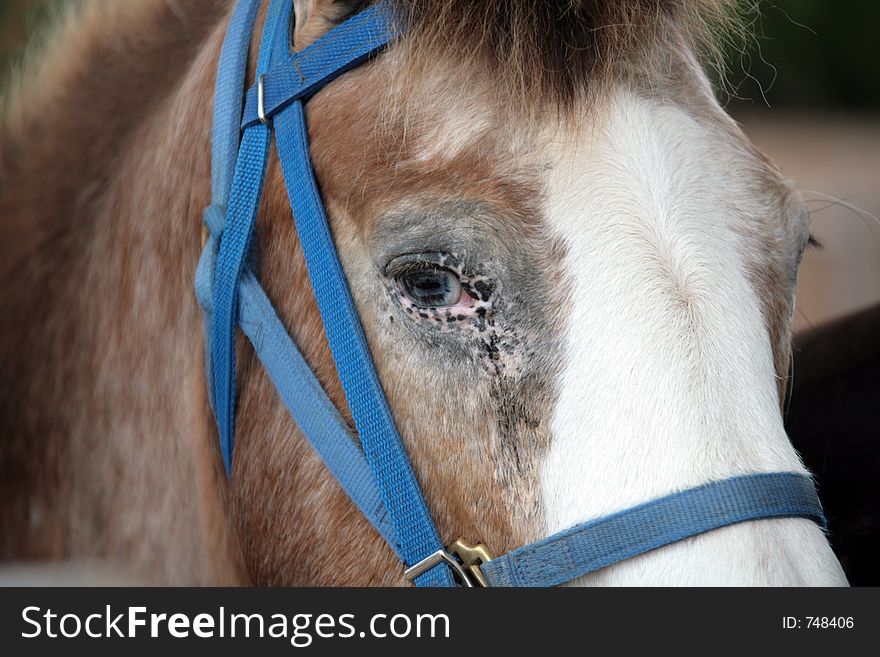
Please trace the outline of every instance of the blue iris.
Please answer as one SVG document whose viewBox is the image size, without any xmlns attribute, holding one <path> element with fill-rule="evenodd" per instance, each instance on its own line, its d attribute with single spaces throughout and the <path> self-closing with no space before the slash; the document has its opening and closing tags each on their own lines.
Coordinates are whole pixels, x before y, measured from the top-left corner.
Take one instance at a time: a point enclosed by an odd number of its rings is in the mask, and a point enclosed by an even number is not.
<svg viewBox="0 0 880 657">
<path fill-rule="evenodd" d="M 459 301 L 462 291 L 461 284 L 457 276 L 449 270 L 440 268 L 421 270 L 407 272 L 399 276 L 398 280 L 404 294 L 416 306 L 424 308 L 436 308 L 454 305 Z"/>
</svg>

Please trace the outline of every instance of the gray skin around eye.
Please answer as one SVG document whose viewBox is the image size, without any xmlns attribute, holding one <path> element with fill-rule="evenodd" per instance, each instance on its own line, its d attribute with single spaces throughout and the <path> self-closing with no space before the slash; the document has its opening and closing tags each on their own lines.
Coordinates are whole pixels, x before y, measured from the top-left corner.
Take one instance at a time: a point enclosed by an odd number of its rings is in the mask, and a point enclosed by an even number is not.
<svg viewBox="0 0 880 657">
<path fill-rule="evenodd" d="M 466 265 L 472 266 L 478 262 L 499 261 L 506 259 L 509 249 L 500 233 L 497 219 L 489 205 L 484 202 L 446 200 L 427 202 L 410 202 L 382 217 L 369 241 L 377 264 L 383 271 L 391 260 L 402 255 L 417 253 L 457 253 L 462 255 Z"/>
<path fill-rule="evenodd" d="M 499 461 L 513 463 L 517 476 L 521 455 L 543 441 L 542 410 L 549 406 L 562 361 L 563 319 L 570 310 L 569 286 L 562 267 L 565 245 L 546 234 L 542 218 L 532 218 L 533 227 L 523 227 L 527 217 L 508 217 L 488 203 L 467 200 L 425 199 L 398 207 L 378 220 L 367 240 L 378 278 L 384 282 L 385 303 L 378 304 L 386 314 L 382 321 L 383 341 L 386 358 L 399 369 L 410 393 L 418 391 L 424 403 L 441 405 L 459 397 L 466 399 L 457 408 L 488 413 L 497 426 Z M 403 256 L 421 257 L 430 254 L 447 254 L 446 267 L 459 267 L 461 277 L 484 276 L 492 286 L 487 298 L 476 302 L 473 316 L 450 322 L 436 309 L 406 312 L 397 287 L 386 274 L 389 263 Z"/>
<path fill-rule="evenodd" d="M 505 232 L 505 226 L 516 226 L 515 222 L 502 222 L 486 202 L 444 200 L 398 208 L 381 219 L 369 240 L 374 259 L 383 277 L 397 325 L 403 327 L 439 357 L 479 364 L 484 371 L 494 375 L 517 376 L 549 336 L 557 332 L 548 325 L 549 317 L 545 303 L 553 304 L 560 295 L 548 288 L 547 255 L 541 247 L 544 242 L 524 240 L 519 231 Z M 414 260 L 437 264 L 457 274 L 464 290 L 476 301 L 468 310 L 441 308 L 419 308 L 404 298 L 393 277 L 403 263 Z"/>
</svg>

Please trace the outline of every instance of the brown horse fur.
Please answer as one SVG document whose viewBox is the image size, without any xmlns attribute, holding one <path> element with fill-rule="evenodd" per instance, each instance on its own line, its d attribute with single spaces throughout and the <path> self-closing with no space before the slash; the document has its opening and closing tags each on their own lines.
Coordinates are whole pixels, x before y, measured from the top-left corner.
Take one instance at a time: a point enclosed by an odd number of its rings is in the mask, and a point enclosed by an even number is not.
<svg viewBox="0 0 880 657">
<path fill-rule="evenodd" d="M 206 395 L 201 317 L 191 286 L 198 256 L 202 208 L 209 203 L 212 90 L 229 4 L 220 0 L 147 0 L 137 3 L 91 3 L 66 21 L 39 67 L 31 68 L 10 100 L 0 132 L 0 215 L 3 234 L 0 347 L 4 383 L 0 400 L 0 560 L 95 559 L 115 561 L 159 583 L 400 584 L 403 577 L 394 557 L 337 487 L 294 424 L 244 338 L 239 341 L 237 444 L 232 486 L 226 484 Z M 613 76 L 627 75 L 701 114 L 702 95 L 692 93 L 693 49 L 726 3 L 676 0 L 563 0 L 540 3 L 494 0 L 401 0 L 398 17 L 410 30 L 396 50 L 335 82 L 309 102 L 308 111 L 314 164 L 339 249 L 390 404 L 444 539 L 484 538 L 499 552 L 539 537 L 541 512 L 537 471 L 546 442 L 560 347 L 554 316 L 522 334 L 508 352 L 488 348 L 464 367 L 473 384 L 465 395 L 455 388 L 462 373 L 439 365 L 442 352 L 420 352 L 414 337 L 399 328 L 401 307 L 390 305 L 369 254 L 393 228 L 381 220 L 393 206 L 428 214 L 437 197 L 472 199 L 496 208 L 499 235 L 554 281 L 553 289 L 523 290 L 563 308 L 567 283 L 556 265 L 562 247 L 543 234 L 533 173 L 518 155 L 529 149 L 529 129 L 506 114 L 528 117 L 546 110 L 589 114 L 589 102 Z M 305 271 L 277 158 L 272 154 L 258 224 L 260 277 L 290 332 L 335 403 L 348 416 Z M 296 48 L 303 47 L 339 20 L 368 3 L 297 0 Z M 453 157 L 424 149 L 439 119 L 483 122 L 477 137 Z M 786 364 L 788 299 L 773 299 L 771 281 L 755 281 L 767 305 L 778 363 Z M 463 88 L 495 110 L 478 116 L 451 90 Z M 730 133 L 737 129 L 706 106 L 705 119 Z M 480 204 L 468 207 L 473 231 L 480 230 Z M 760 169 L 769 186 L 785 186 L 773 171 Z M 435 378 L 419 377 L 430 365 Z"/>
</svg>

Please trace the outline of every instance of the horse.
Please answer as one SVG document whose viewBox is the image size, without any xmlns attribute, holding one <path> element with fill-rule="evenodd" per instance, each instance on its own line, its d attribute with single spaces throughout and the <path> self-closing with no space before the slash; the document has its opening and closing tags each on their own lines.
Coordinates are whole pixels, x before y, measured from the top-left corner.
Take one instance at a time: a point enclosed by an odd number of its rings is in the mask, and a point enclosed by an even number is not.
<svg viewBox="0 0 880 657">
<path fill-rule="evenodd" d="M 790 324 L 798 266 L 809 238 L 809 215 L 795 186 L 753 146 L 719 104 L 703 67 L 733 9 L 723 0 L 397 0 L 394 7 L 402 35 L 385 53 L 334 81 L 308 101 L 307 110 L 311 157 L 340 258 L 395 422 L 445 544 L 460 536 L 483 541 L 497 554 L 587 520 L 714 479 L 758 472 L 807 472 L 783 428 L 782 409 L 790 358 Z M 204 208 L 209 202 L 213 78 L 232 4 L 221 0 L 146 0 L 138 3 L 86 2 L 48 36 L 44 55 L 24 69 L 7 97 L 0 135 L 0 214 L 2 218 L 0 454 L 0 559 L 9 562 L 99 562 L 157 584 L 402 585 L 407 582 L 395 557 L 333 480 L 291 419 L 247 342 L 238 335 L 236 459 L 227 481 L 206 390 L 203 320 L 193 292 Z M 580 578 L 577 585 L 846 585 L 846 578 L 822 528 L 807 519 L 783 518 L 737 524 L 679 542 Z M 256 262 L 260 279 L 286 327 L 345 420 L 351 421 L 312 294 L 276 155 L 271 155 L 257 225 Z M 304 48 L 371 0 L 294 0 L 293 49 Z"/>
</svg>

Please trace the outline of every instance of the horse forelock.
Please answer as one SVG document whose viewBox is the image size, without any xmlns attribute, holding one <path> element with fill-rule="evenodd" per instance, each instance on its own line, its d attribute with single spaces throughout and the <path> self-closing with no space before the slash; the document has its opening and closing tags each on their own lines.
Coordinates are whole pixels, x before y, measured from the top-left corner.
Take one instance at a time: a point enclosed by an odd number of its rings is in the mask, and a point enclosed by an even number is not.
<svg viewBox="0 0 880 657">
<path fill-rule="evenodd" d="M 550 110 L 576 111 L 586 96 L 602 92 L 629 67 L 650 68 L 657 44 L 666 44 L 677 35 L 684 35 L 687 45 L 717 59 L 719 35 L 735 30 L 736 23 L 731 3 L 726 0 L 556 0 L 535 3 L 527 0 L 399 0 L 397 4 L 401 22 L 406 26 L 408 51 L 405 75 L 417 78 L 442 61 L 455 62 L 458 69 L 482 71 L 496 83 L 496 91 L 504 94 L 505 102 L 530 115 Z"/>
</svg>

